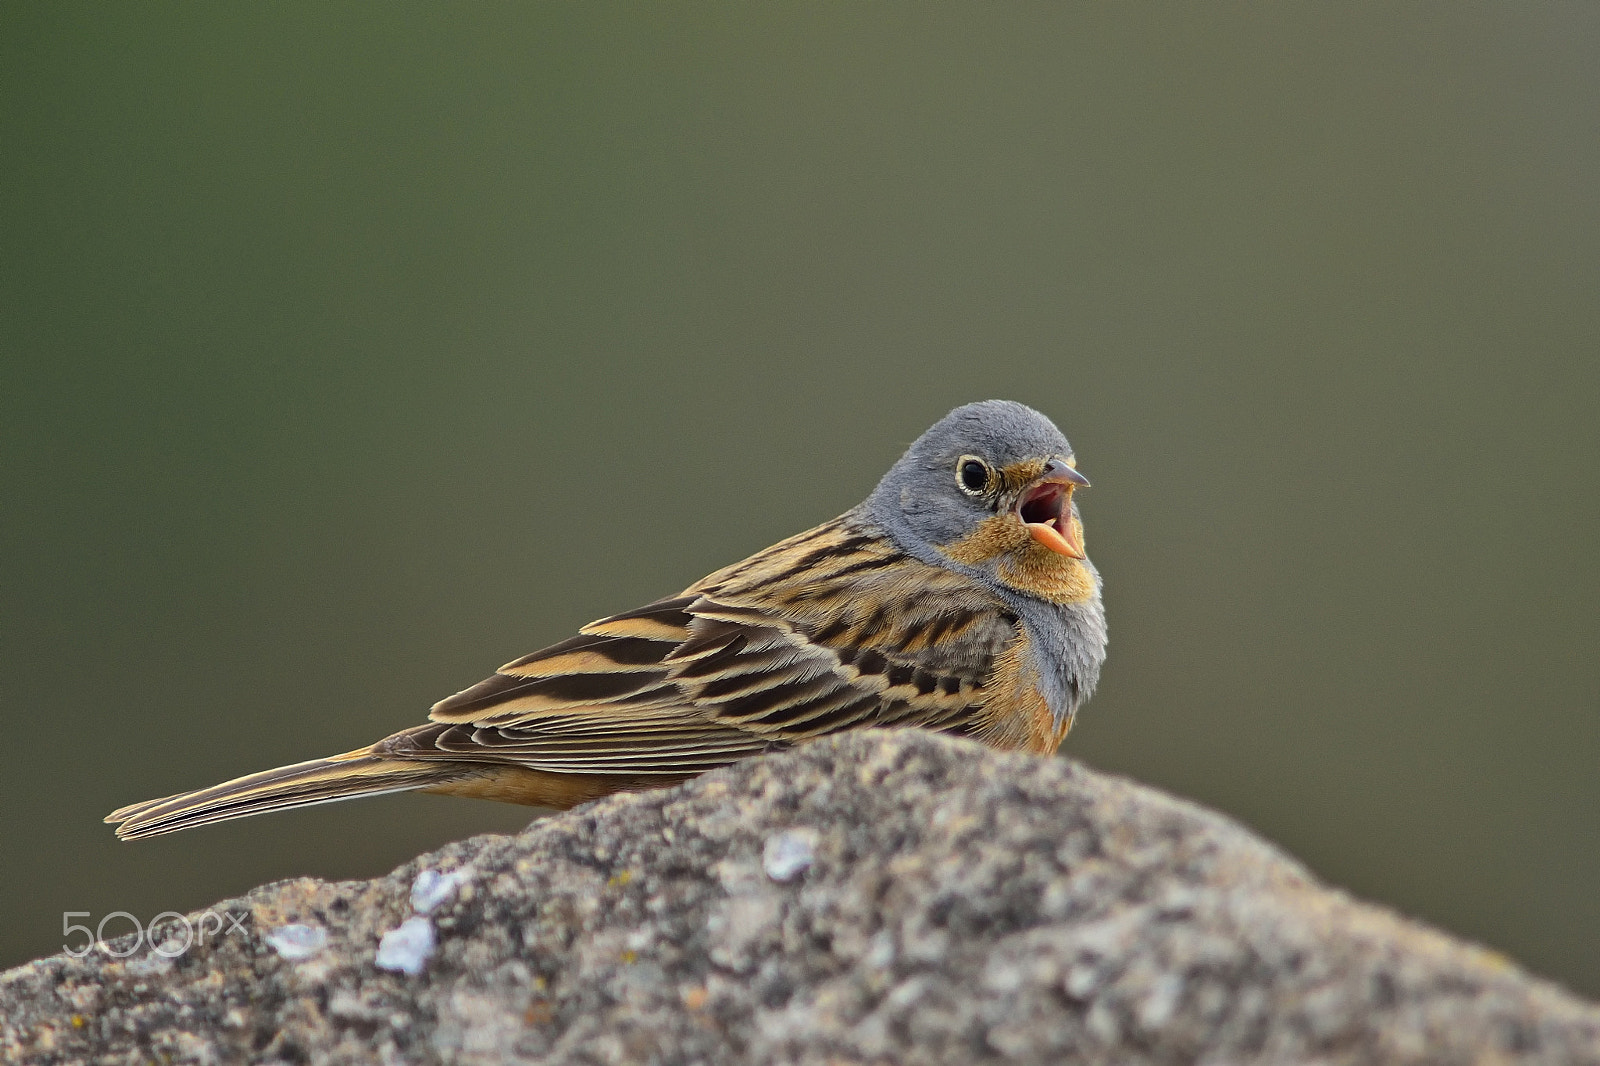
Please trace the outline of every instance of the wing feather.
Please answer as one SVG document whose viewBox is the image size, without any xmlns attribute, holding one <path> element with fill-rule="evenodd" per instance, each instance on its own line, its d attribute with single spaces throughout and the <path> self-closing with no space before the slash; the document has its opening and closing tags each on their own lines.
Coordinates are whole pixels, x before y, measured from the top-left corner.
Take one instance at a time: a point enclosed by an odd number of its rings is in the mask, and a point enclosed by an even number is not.
<svg viewBox="0 0 1600 1066">
<path fill-rule="evenodd" d="M 567 640 L 509 663 L 484 681 L 434 705 L 430 724 L 384 741 L 387 752 L 409 758 L 513 762 L 544 771 L 683 775 L 844 728 L 866 725 L 913 724 L 963 733 L 980 727 L 987 683 L 1019 626 L 999 600 L 958 575 L 907 557 L 873 528 L 848 514 L 710 576 L 684 593 L 591 623 Z"/>
</svg>

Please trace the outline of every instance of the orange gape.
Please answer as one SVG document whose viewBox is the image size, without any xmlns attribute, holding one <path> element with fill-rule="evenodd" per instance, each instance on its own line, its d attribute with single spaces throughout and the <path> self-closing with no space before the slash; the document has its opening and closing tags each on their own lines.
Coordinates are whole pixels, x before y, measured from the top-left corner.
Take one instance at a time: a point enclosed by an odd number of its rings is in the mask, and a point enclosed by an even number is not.
<svg viewBox="0 0 1600 1066">
<path fill-rule="evenodd" d="M 846 729 L 904 725 L 970 736 L 998 748 L 1053 753 L 1093 689 L 1105 651 L 1099 576 L 1087 559 L 1073 491 L 1089 484 L 1076 470 L 1067 441 L 1049 420 L 1020 404 L 990 400 L 956 409 L 917 440 L 862 505 L 711 575 L 681 594 L 585 625 L 576 636 L 501 667 L 490 678 L 433 706 L 429 721 L 349 753 L 257 773 L 202 790 L 125 807 L 107 817 L 128 840 L 248 815 L 346 798 L 414 790 L 564 809 L 616 791 L 669 785 L 716 766 Z"/>
</svg>

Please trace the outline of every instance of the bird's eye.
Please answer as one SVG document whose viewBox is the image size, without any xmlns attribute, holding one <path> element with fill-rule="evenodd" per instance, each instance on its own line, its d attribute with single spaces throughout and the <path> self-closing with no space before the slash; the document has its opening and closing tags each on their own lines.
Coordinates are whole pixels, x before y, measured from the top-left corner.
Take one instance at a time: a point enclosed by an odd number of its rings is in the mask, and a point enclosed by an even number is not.
<svg viewBox="0 0 1600 1066">
<path fill-rule="evenodd" d="M 990 484 L 991 474 L 989 466 L 982 460 L 974 456 L 963 456 L 957 463 L 957 480 L 963 491 L 971 495 L 982 495 Z"/>
</svg>

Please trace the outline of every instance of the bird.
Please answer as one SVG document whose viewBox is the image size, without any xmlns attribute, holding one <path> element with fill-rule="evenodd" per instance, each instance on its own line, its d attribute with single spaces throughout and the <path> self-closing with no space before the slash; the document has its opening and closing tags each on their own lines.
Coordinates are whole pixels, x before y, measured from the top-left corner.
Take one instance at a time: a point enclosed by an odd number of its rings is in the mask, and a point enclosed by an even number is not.
<svg viewBox="0 0 1600 1066">
<path fill-rule="evenodd" d="M 1066 439 L 1050 418 L 1020 403 L 992 399 L 957 407 L 914 441 L 863 502 L 835 518 L 704 577 L 679 593 L 587 624 L 572 637 L 506 664 L 490 677 L 432 706 L 428 721 L 353 751 L 256 773 L 210 787 L 124 807 L 106 817 L 120 839 L 139 839 L 264 812 L 405 791 L 483 798 L 561 810 L 616 792 L 668 786 L 722 765 L 850 729 L 905 726 L 969 737 L 996 749 L 1054 754 L 1096 685 L 1107 648 L 1100 575 L 1087 556 L 1075 491 L 1089 486 Z"/>
</svg>

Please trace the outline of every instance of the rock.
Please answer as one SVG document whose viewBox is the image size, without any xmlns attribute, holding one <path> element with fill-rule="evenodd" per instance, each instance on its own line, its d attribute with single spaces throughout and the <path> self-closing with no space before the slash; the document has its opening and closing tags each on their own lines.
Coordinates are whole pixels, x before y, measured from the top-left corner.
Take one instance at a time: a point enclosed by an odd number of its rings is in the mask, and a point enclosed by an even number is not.
<svg viewBox="0 0 1600 1066">
<path fill-rule="evenodd" d="M 996 754 L 972 743 L 913 732 L 863 732 L 729 767 L 667 791 L 615 797 L 534 823 L 517 837 L 483 836 L 449 846 L 372 882 L 283 881 L 212 907 L 214 934 L 183 949 L 178 929 L 128 955 L 47 958 L 0 975 L 0 1059 L 41 1063 L 405 1062 L 782 1063 L 1600 1062 L 1600 1009 L 1521 972 L 1503 958 L 1322 886 L 1293 861 L 1218 814 L 1063 760 Z M 397 944 L 398 971 L 376 966 L 382 942 Z"/>
</svg>

